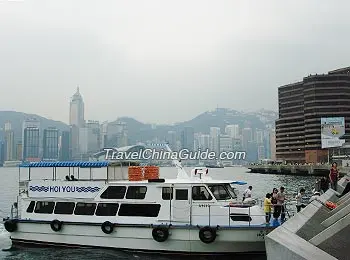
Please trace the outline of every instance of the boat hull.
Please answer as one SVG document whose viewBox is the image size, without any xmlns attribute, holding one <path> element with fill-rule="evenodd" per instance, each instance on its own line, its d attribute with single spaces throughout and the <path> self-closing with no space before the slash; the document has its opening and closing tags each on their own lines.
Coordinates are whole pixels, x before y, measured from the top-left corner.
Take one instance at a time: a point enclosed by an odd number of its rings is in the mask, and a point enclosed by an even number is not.
<svg viewBox="0 0 350 260">
<path fill-rule="evenodd" d="M 242 228 L 244 227 L 218 229 L 216 238 L 214 242 L 208 244 L 202 242 L 199 238 L 199 228 L 171 227 L 169 230 L 169 236 L 167 240 L 163 242 L 158 242 L 153 239 L 151 227 L 115 227 L 113 232 L 110 234 L 103 233 L 100 225 L 90 225 L 68 224 L 64 223 L 61 230 L 56 232 L 51 229 L 49 223 L 18 223 L 17 231 L 11 233 L 11 239 L 14 247 L 21 245 L 54 246 L 67 247 L 93 247 L 154 252 L 192 254 L 218 254 L 241 253 L 260 253 L 265 252 L 265 247 L 264 236 L 268 233 L 269 229 L 250 227 L 252 228 Z"/>
</svg>

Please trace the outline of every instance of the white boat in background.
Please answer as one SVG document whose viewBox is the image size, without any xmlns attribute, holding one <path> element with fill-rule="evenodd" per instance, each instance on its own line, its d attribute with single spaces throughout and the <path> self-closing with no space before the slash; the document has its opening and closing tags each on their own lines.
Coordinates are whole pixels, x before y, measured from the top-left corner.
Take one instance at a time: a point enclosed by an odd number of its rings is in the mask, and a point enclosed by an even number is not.
<svg viewBox="0 0 350 260">
<path fill-rule="evenodd" d="M 19 161 L 4 161 L 3 166 L 4 167 L 17 167 L 23 162 Z"/>
<path fill-rule="evenodd" d="M 222 254 L 242 252 L 265 252 L 264 236 L 274 228 L 265 224 L 265 215 L 260 206 L 252 204 L 242 204 L 241 199 L 237 199 L 237 192 L 232 186 L 243 183 L 226 180 L 212 180 L 207 168 L 194 168 L 189 175 L 183 168 L 178 160 L 174 162 L 178 170 L 177 178 L 173 179 L 149 178 L 145 180 L 129 181 L 133 167 L 117 166 L 110 162 L 38 162 L 20 165 L 20 182 L 17 202 L 13 204 L 14 214 L 4 222 L 6 230 L 11 233 L 12 246 L 33 244 L 42 246 L 93 247 L 114 248 L 128 250 L 191 254 Z M 42 180 L 33 177 L 34 171 L 44 169 L 46 174 Z M 84 170 L 90 173 L 87 179 L 83 179 L 79 173 Z M 75 181 L 63 178 L 66 175 L 71 175 L 74 168 Z M 104 178 L 94 178 L 97 171 L 106 173 Z M 26 179 L 22 178 L 25 171 Z"/>
</svg>

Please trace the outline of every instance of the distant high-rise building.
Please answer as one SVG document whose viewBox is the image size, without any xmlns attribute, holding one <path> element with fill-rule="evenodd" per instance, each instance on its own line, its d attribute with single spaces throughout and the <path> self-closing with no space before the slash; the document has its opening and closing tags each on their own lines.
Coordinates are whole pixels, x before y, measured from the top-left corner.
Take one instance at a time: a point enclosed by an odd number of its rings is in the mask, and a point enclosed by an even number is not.
<svg viewBox="0 0 350 260">
<path fill-rule="evenodd" d="M 169 147 L 173 150 L 177 149 L 176 148 L 177 135 L 175 131 L 168 131 L 166 140 L 169 144 Z"/>
<path fill-rule="evenodd" d="M 220 152 L 228 152 L 233 151 L 233 138 L 231 136 L 227 135 L 220 135 Z"/>
<path fill-rule="evenodd" d="M 18 144 L 17 142 L 16 151 L 16 158 L 18 161 L 22 161 L 23 159 L 22 155 L 23 155 L 22 147 L 22 143 L 20 141 Z"/>
<path fill-rule="evenodd" d="M 4 130 L 5 132 L 8 131 L 12 130 L 12 125 L 10 121 L 6 121 L 8 122 L 5 122 Z"/>
<path fill-rule="evenodd" d="M 43 160 L 58 160 L 59 151 L 58 150 L 59 132 L 57 128 L 48 128 L 43 130 Z"/>
<path fill-rule="evenodd" d="M 69 124 L 71 125 L 75 125 L 79 127 L 83 127 L 85 123 L 84 114 L 84 104 L 83 99 L 79 91 L 79 87 L 77 87 L 77 91 L 76 92 L 72 97 L 70 103 L 70 115 Z"/>
<path fill-rule="evenodd" d="M 242 130 L 242 148 L 246 150 L 249 148 L 247 147 L 251 147 L 253 146 L 248 144 L 253 141 L 252 129 L 250 128 L 245 128 L 243 129 Z"/>
<path fill-rule="evenodd" d="M 258 148 L 258 160 L 261 160 L 266 159 L 265 152 L 265 147 L 263 145 L 259 145 Z"/>
<path fill-rule="evenodd" d="M 6 159 L 7 161 L 11 161 L 14 160 L 14 131 L 12 130 L 7 130 L 6 132 L 5 130 L 6 137 L 5 135 L 6 141 L 5 140 L 6 151 Z"/>
<path fill-rule="evenodd" d="M 2 166 L 5 160 L 5 142 L 2 140 L 0 140 L 0 166 Z"/>
<path fill-rule="evenodd" d="M 209 151 L 210 147 L 210 135 L 206 134 L 198 133 L 197 137 L 198 141 L 198 146 L 196 150 L 199 149 L 203 151 L 208 149 Z"/>
<path fill-rule="evenodd" d="M 84 104 L 83 99 L 79 91 L 79 87 L 77 87 L 77 91 L 76 92 L 72 97 L 70 103 L 69 123 L 71 127 L 71 143 L 72 155 L 73 159 L 79 159 L 80 157 L 79 144 L 79 136 L 80 128 L 82 128 L 85 126 L 84 111 Z"/>
<path fill-rule="evenodd" d="M 220 149 L 220 135 L 221 131 L 219 127 L 210 127 L 210 149 L 218 154 Z"/>
<path fill-rule="evenodd" d="M 194 131 L 193 127 L 186 127 L 182 130 L 181 135 L 181 141 L 182 147 L 183 149 L 187 149 L 191 151 L 193 151 L 194 147 Z"/>
<path fill-rule="evenodd" d="M 59 155 L 60 161 L 67 161 L 71 160 L 71 149 L 70 144 L 71 146 L 70 135 L 70 131 L 62 131 L 61 136 L 60 150 Z"/>
<path fill-rule="evenodd" d="M 108 121 L 103 122 L 100 126 L 100 146 L 101 148 L 105 148 L 107 146 L 108 138 Z"/>
<path fill-rule="evenodd" d="M 239 125 L 227 125 L 225 128 L 225 133 L 231 137 L 231 138 L 238 139 L 240 136 L 239 129 Z"/>
<path fill-rule="evenodd" d="M 39 153 L 40 145 L 40 132 L 39 128 L 35 127 L 27 127 L 24 129 L 23 148 L 23 160 L 30 161 L 39 161 L 40 159 Z"/>
<path fill-rule="evenodd" d="M 256 142 L 258 145 L 262 145 L 264 142 L 264 131 L 259 129 L 257 129 L 256 132 L 256 139 L 255 137 Z"/>
<path fill-rule="evenodd" d="M 127 124 L 125 122 L 115 121 L 117 122 L 112 122 L 108 124 L 107 131 L 107 146 L 112 147 L 120 147 L 127 146 L 128 144 Z"/>
<path fill-rule="evenodd" d="M 270 133 L 270 146 L 271 156 L 271 160 L 276 160 L 276 134 L 274 128 Z"/>
<path fill-rule="evenodd" d="M 98 121 L 89 121 L 85 124 L 87 125 L 83 128 L 80 128 L 79 137 L 79 147 L 81 155 L 85 158 L 89 158 L 89 155 L 93 154 L 99 151 L 100 149 L 100 126 Z"/>
</svg>

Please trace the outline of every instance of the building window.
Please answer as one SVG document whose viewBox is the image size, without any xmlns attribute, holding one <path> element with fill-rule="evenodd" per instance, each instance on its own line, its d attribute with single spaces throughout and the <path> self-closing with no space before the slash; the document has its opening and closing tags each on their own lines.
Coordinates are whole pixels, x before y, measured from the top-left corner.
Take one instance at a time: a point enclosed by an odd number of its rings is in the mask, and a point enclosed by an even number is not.
<svg viewBox="0 0 350 260">
<path fill-rule="evenodd" d="M 74 209 L 75 205 L 75 203 L 73 202 L 57 202 L 55 207 L 54 214 L 73 214 Z"/>
<path fill-rule="evenodd" d="M 99 203 L 97 207 L 95 215 L 98 216 L 116 216 L 118 209 L 119 205 L 116 203 Z"/>
<path fill-rule="evenodd" d="M 188 200 L 188 189 L 176 189 L 176 200 Z"/>
<path fill-rule="evenodd" d="M 52 214 L 55 204 L 54 202 L 40 201 L 39 200 L 36 204 L 36 206 L 34 212 L 37 213 L 48 214 Z"/>
<path fill-rule="evenodd" d="M 212 197 L 208 191 L 205 186 L 194 186 L 192 189 L 192 199 L 195 200 L 212 200 Z"/>
<path fill-rule="evenodd" d="M 147 191 L 147 187 L 145 186 L 130 186 L 127 191 L 126 198 L 127 199 L 144 199 Z"/>
<path fill-rule="evenodd" d="M 123 199 L 125 195 L 126 189 L 126 187 L 124 186 L 110 186 L 101 194 L 100 198 L 105 199 Z"/>
<path fill-rule="evenodd" d="M 26 211 L 28 213 L 32 213 L 34 209 L 35 203 L 35 201 L 31 201 Z"/>
<path fill-rule="evenodd" d="M 173 188 L 167 187 L 163 187 L 162 190 L 162 199 L 165 200 L 172 200 L 173 198 Z"/>
<path fill-rule="evenodd" d="M 121 204 L 118 215 L 121 216 L 129 216 L 148 217 L 157 217 L 159 213 L 160 209 L 160 204 Z"/>
<path fill-rule="evenodd" d="M 77 203 L 75 209 L 74 214 L 77 215 L 94 215 L 94 214 L 96 207 L 96 203 Z"/>
</svg>

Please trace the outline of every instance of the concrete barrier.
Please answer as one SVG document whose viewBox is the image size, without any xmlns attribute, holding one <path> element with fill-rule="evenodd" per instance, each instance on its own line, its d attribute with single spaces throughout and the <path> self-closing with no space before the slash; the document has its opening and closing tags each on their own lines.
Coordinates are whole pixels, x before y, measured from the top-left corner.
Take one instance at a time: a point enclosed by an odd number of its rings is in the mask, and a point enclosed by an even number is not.
<svg viewBox="0 0 350 260">
<path fill-rule="evenodd" d="M 336 196 L 337 192 L 330 189 L 315 200 L 285 223 L 268 234 L 265 239 L 267 258 L 268 260 L 303 259 L 337 259 L 341 260 L 350 259 L 347 252 L 350 247 L 350 241 L 347 237 L 350 231 L 350 193 L 345 195 L 340 199 Z M 325 205 L 326 201 L 331 201 L 337 204 L 337 208 L 330 210 Z M 344 183 L 344 177 L 340 183 Z"/>
<path fill-rule="evenodd" d="M 350 259 L 349 255 L 350 241 L 349 239 L 347 239 L 350 232 L 350 214 L 348 213 L 344 217 L 340 219 L 336 222 L 310 240 L 310 243 L 325 251 L 336 258 L 341 260 Z"/>
<path fill-rule="evenodd" d="M 323 251 L 310 243 L 309 243 L 292 232 L 281 226 L 270 233 L 265 239 L 267 259 L 272 260 L 284 260 L 288 259 L 299 260 L 316 260 L 314 259 L 323 260 L 336 260 L 336 258 Z"/>
</svg>

